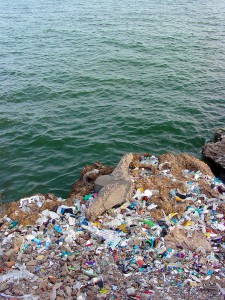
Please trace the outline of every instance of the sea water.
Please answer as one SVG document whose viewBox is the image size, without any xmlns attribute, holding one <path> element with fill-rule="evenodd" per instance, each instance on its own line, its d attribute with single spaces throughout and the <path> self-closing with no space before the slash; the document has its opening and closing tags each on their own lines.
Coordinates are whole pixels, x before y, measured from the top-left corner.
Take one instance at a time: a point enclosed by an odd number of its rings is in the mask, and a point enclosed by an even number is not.
<svg viewBox="0 0 225 300">
<path fill-rule="evenodd" d="M 81 170 L 84 165 L 98 161 L 115 166 L 125 152 L 148 152 L 155 155 L 167 152 L 179 153 L 184 152 L 201 158 L 201 148 L 212 136 L 215 128 L 225 125 L 225 0 L 188 1 L 184 0 L 127 0 L 121 1 L 113 0 L 15 0 L 7 1 L 1 0 L 0 5 L 0 190 L 2 201 L 14 201 L 24 196 L 29 196 L 38 192 L 44 193 L 53 192 L 58 196 L 67 197 L 71 184 L 78 179 Z"/>
</svg>

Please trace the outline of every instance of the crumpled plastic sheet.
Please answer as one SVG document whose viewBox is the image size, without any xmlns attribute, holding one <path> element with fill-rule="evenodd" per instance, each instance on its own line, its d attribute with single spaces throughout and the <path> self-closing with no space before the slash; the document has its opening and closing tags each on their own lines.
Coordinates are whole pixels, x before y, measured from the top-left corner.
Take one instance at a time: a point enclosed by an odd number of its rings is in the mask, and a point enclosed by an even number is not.
<svg viewBox="0 0 225 300">
<path fill-rule="evenodd" d="M 20 205 L 19 207 L 21 208 L 26 206 L 31 203 L 35 203 L 35 201 L 40 208 L 42 205 L 42 201 L 41 203 L 40 199 L 38 195 L 36 195 L 31 197 L 25 198 L 20 199 Z"/>
<path fill-rule="evenodd" d="M 100 230 L 94 227 L 86 226 L 87 225 L 82 225 L 81 227 L 90 232 L 96 235 L 97 236 L 101 237 L 105 240 L 105 244 L 110 247 L 113 251 L 115 248 L 120 242 L 125 235 L 123 232 L 119 233 L 115 233 L 113 230 L 103 229 L 105 230 Z"/>
<path fill-rule="evenodd" d="M 30 295 L 16 296 L 9 295 L 2 293 L 0 293 L 0 296 L 6 298 L 10 299 L 12 298 L 17 299 L 32 300 L 38 300 L 39 298 L 39 296 L 37 296 L 29 294 Z"/>
<path fill-rule="evenodd" d="M 0 276 L 0 283 L 3 282 L 7 281 L 10 282 L 14 282 L 15 280 L 24 279 L 24 278 L 27 279 L 33 278 L 32 279 L 36 280 L 39 278 L 33 274 L 26 269 L 25 265 L 23 265 L 19 267 L 19 270 L 14 270 L 5 274 Z"/>
</svg>

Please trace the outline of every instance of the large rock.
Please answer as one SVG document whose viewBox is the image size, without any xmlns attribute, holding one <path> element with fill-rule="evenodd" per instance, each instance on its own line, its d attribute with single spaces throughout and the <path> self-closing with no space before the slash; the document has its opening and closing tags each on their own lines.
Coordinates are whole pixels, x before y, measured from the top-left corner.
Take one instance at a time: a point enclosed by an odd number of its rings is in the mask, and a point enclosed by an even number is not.
<svg viewBox="0 0 225 300">
<path fill-rule="evenodd" d="M 214 137 L 214 141 L 206 144 L 202 149 L 203 156 L 211 167 L 216 176 L 218 176 L 223 180 L 225 180 L 225 128 L 221 128 L 216 130 Z"/>
<path fill-rule="evenodd" d="M 177 227 L 172 231 L 172 232 L 165 237 L 166 244 L 168 248 L 175 248 L 177 244 L 181 244 L 184 249 L 189 249 L 187 250 L 195 251 L 198 247 L 202 246 L 205 250 L 207 252 L 211 252 L 212 248 L 209 242 L 201 231 L 193 231 L 190 237 L 188 237 L 188 230 L 181 229 Z"/>
<path fill-rule="evenodd" d="M 125 155 L 114 170 L 111 175 L 103 175 L 98 177 L 95 183 L 95 191 L 99 192 L 98 196 L 90 207 L 86 210 L 86 216 L 89 220 L 93 221 L 100 215 L 111 208 L 115 206 L 124 202 L 129 201 L 132 195 L 133 188 L 133 184 L 129 176 L 129 166 L 133 159 L 133 154 L 130 153 Z"/>
</svg>

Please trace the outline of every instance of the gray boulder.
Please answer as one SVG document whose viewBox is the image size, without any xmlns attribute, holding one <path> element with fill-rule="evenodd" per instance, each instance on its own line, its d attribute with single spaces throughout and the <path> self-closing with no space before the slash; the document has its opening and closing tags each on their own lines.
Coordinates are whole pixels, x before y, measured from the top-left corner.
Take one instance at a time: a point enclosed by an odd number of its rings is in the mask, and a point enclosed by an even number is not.
<svg viewBox="0 0 225 300">
<path fill-rule="evenodd" d="M 225 180 L 225 128 L 220 128 L 218 129 L 217 129 L 214 135 L 214 141 L 206 144 L 207 145 L 203 146 L 202 151 L 203 156 L 212 169 L 215 175 L 219 177 L 223 180 Z"/>
<path fill-rule="evenodd" d="M 114 206 L 122 204 L 124 202 L 129 201 L 132 195 L 133 188 L 133 184 L 129 176 L 129 166 L 133 159 L 132 153 L 130 153 L 123 156 L 123 157 L 117 166 L 114 170 L 110 175 L 103 175 L 98 177 L 95 182 L 95 192 L 98 192 L 98 196 L 89 208 L 87 209 L 86 214 L 87 219 L 93 221 L 100 215 Z"/>
</svg>

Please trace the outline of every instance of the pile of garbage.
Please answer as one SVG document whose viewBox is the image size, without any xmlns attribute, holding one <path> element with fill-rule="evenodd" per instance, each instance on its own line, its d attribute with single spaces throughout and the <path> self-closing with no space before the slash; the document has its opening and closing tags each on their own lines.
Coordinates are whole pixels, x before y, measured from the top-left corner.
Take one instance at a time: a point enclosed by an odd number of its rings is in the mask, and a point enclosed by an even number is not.
<svg viewBox="0 0 225 300">
<path fill-rule="evenodd" d="M 35 299 L 48 300 L 75 299 L 79 300 L 94 299 L 150 299 L 225 299 L 225 184 L 214 176 L 206 164 L 199 160 L 186 154 L 177 155 L 167 154 L 157 157 L 150 154 L 132 154 L 130 162 L 125 155 L 118 167 L 126 168 L 125 160 L 127 162 L 126 185 L 129 177 L 132 193 L 129 200 L 113 199 L 109 195 L 121 195 L 108 193 L 108 198 L 104 198 L 107 203 L 105 211 L 94 217 L 90 213 L 92 206 L 102 202 L 101 193 L 106 187 L 102 186 L 100 191 L 97 179 L 101 172 L 96 171 L 96 166 L 83 173 L 79 184 L 75 184 L 69 199 L 65 200 L 50 194 L 44 195 L 38 194 L 9 205 L 6 211 L 2 208 L 0 216 L 0 299 Z M 116 168 L 107 179 L 106 186 L 113 186 L 108 180 L 119 181 L 123 171 Z M 94 180 L 87 179 L 94 176 Z M 124 184 L 123 177 L 120 184 Z"/>
</svg>

